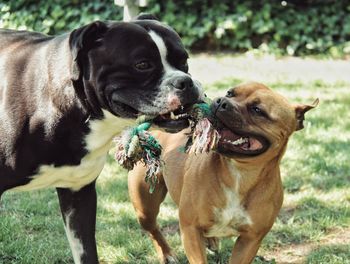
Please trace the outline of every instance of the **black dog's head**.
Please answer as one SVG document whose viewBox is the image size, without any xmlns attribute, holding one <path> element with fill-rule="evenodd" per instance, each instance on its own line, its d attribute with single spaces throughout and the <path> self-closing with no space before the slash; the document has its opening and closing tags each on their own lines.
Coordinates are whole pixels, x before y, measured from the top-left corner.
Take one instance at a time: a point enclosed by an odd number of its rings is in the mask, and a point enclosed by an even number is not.
<svg viewBox="0 0 350 264">
<path fill-rule="evenodd" d="M 194 81 L 188 73 L 188 67 L 187 62 L 188 56 L 178 35 L 173 29 L 155 20 L 145 19 L 137 19 L 131 22 L 102 22 L 98 21 L 73 31 L 70 36 L 70 46 L 74 61 L 73 65 L 72 78 L 79 95 L 88 109 L 97 117 L 103 117 L 103 109 L 115 115 L 124 118 L 135 118 L 143 114 L 154 116 L 156 124 L 163 127 L 178 130 L 188 126 L 188 121 L 185 114 L 186 108 L 200 100 L 202 96 L 201 88 L 198 82 Z"/>
</svg>

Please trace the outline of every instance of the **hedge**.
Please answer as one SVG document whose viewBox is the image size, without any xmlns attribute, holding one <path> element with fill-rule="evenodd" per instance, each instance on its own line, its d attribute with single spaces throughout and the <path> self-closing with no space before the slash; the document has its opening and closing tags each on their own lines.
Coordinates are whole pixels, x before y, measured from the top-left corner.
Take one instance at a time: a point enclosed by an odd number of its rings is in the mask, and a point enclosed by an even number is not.
<svg viewBox="0 0 350 264">
<path fill-rule="evenodd" d="M 302 0 L 286 1 L 264 0 L 260 1 L 228 0 L 215 1 L 211 0 L 185 0 L 181 1 L 163 0 L 148 0 L 148 6 L 141 11 L 152 13 L 176 29 L 182 37 L 186 47 L 195 50 L 223 50 L 244 51 L 252 49 L 256 49 L 279 54 L 299 55 L 316 54 L 330 54 L 334 56 L 339 56 L 350 53 L 350 0 Z M 35 30 L 49 34 L 57 34 L 78 27 L 96 19 L 107 20 L 120 20 L 122 16 L 122 8 L 115 6 L 112 0 L 75 0 L 71 1 L 65 0 L 56 1 L 38 0 L 13 0 L 0 4 L 1 27 Z"/>
</svg>

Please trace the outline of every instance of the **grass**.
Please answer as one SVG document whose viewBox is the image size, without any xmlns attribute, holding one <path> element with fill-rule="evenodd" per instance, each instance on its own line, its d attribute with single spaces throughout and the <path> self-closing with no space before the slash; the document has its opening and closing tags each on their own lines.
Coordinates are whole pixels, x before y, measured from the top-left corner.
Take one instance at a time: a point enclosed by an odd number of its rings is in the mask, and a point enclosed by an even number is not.
<svg viewBox="0 0 350 264">
<path fill-rule="evenodd" d="M 285 83 L 281 81 L 266 84 L 295 102 L 312 103 L 316 97 L 320 98 L 320 106 L 307 114 L 305 129 L 294 134 L 282 163 L 282 174 L 285 193 L 284 205 L 271 231 L 264 240 L 258 254 L 263 257 L 255 258 L 254 264 L 271 263 L 350 263 L 350 126 L 349 109 L 350 101 L 349 84 L 340 82 L 326 83 L 321 81 Z M 37 263 L 72 263 L 73 261 L 65 235 L 55 191 L 50 189 L 40 191 L 21 193 L 6 192 L 2 198 L 0 210 L 0 263 Z M 157 263 L 156 254 L 148 237 L 141 231 L 128 198 L 126 172 L 117 166 L 113 159 L 109 156 L 108 163 L 97 182 L 98 200 L 97 232 L 98 250 L 101 263 Z M 187 262 L 180 240 L 175 205 L 167 198 L 160 213 L 159 221 L 181 264 Z M 227 78 L 206 88 L 209 96 L 213 97 L 225 94 L 226 89 L 243 80 Z M 210 263 L 226 263 L 229 257 L 235 239 L 223 239 L 219 255 L 209 255 Z"/>
</svg>

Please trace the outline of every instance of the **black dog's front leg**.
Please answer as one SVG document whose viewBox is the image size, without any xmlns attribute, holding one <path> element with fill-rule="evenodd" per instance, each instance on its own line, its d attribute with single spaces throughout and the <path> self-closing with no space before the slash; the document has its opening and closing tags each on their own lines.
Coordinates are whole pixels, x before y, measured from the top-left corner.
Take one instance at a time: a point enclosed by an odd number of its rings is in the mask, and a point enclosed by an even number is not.
<svg viewBox="0 0 350 264">
<path fill-rule="evenodd" d="M 90 184 L 75 192 L 69 189 L 57 188 L 58 195 L 62 214 L 64 220 L 66 233 L 73 254 L 74 262 L 77 264 L 94 264 L 98 263 L 95 236 L 96 214 L 96 206 L 97 202 L 96 197 L 95 182 Z"/>
</svg>

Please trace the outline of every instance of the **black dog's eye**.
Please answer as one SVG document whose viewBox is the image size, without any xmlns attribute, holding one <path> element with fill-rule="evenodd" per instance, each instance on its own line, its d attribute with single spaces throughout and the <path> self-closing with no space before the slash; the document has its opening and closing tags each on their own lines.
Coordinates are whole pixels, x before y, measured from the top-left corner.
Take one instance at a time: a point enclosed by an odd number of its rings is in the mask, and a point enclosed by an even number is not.
<svg viewBox="0 0 350 264">
<path fill-rule="evenodd" d="M 235 96 L 234 92 L 232 91 L 228 91 L 226 95 L 226 97 L 230 98 Z"/>
<path fill-rule="evenodd" d="M 141 61 L 135 64 L 135 68 L 141 71 L 143 71 L 151 69 L 152 67 L 151 63 L 147 61 Z"/>
</svg>

